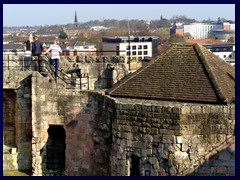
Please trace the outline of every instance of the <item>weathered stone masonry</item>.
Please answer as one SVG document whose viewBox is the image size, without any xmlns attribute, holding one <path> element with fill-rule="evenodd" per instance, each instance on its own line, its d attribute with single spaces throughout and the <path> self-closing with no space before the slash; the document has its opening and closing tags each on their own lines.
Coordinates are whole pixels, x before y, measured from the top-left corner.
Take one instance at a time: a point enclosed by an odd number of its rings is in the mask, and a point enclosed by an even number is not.
<svg viewBox="0 0 240 180">
<path fill-rule="evenodd" d="M 129 175 L 154 176 L 210 175 L 235 175 L 235 104 L 220 105 L 185 103 L 124 98 L 115 98 L 105 95 L 103 91 L 80 91 L 80 89 L 66 89 L 64 83 L 51 81 L 46 77 L 41 76 L 38 72 L 8 70 L 4 70 L 4 127 L 3 131 L 4 151 L 4 170 L 15 169 L 32 171 L 32 176 L 65 175 L 71 176 L 92 175 L 110 175 L 125 176 Z M 116 65 L 110 75 L 105 70 L 110 65 L 104 64 L 93 65 L 80 63 L 83 74 L 98 72 L 90 81 L 90 89 L 107 87 L 110 80 L 114 82 L 118 80 L 118 71 L 121 79 L 125 74 L 125 68 L 120 64 Z"/>
<path fill-rule="evenodd" d="M 105 175 L 109 174 L 109 164 L 108 160 L 109 156 L 109 144 L 108 140 L 110 135 L 108 118 L 107 120 L 102 117 L 104 113 L 102 109 L 103 108 L 102 95 L 94 92 L 74 92 L 71 90 L 67 90 L 60 87 L 50 87 L 51 83 L 46 82 L 46 79 L 41 77 L 37 73 L 32 78 L 33 98 L 32 102 L 33 106 L 32 111 L 33 117 L 32 122 L 33 134 L 32 143 L 33 165 L 34 175 L 49 175 L 58 173 L 46 168 L 46 156 L 46 144 L 48 137 L 47 131 L 50 125 L 62 125 L 66 133 L 66 137 L 65 141 L 66 145 L 65 160 L 65 175 Z"/>
<path fill-rule="evenodd" d="M 30 75 L 26 75 L 21 82 L 21 86 L 15 91 L 17 104 L 15 117 L 16 121 L 16 140 L 18 159 L 17 168 L 24 170 L 29 169 L 33 171 L 33 175 L 68 175 L 72 176 L 89 175 L 129 175 L 156 176 L 181 175 L 235 175 L 235 134 L 234 105 L 207 105 L 140 100 L 111 98 L 100 93 L 87 91 L 75 91 L 64 89 L 64 85 L 52 83 L 36 72 Z M 49 142 L 49 135 L 48 131 L 51 126 L 61 126 L 65 132 L 65 156 L 64 171 L 52 170 L 47 168 L 47 146 Z"/>
<path fill-rule="evenodd" d="M 111 104 L 115 104 L 115 109 L 113 115 L 115 117 L 112 121 L 112 134 L 111 169 L 111 175 L 129 175 L 133 169 L 133 157 L 139 157 L 139 172 L 142 176 L 195 175 L 235 175 L 235 134 L 234 105 L 223 106 L 213 105 L 189 104 L 165 102 L 144 101 L 137 100 L 111 99 Z"/>
</svg>

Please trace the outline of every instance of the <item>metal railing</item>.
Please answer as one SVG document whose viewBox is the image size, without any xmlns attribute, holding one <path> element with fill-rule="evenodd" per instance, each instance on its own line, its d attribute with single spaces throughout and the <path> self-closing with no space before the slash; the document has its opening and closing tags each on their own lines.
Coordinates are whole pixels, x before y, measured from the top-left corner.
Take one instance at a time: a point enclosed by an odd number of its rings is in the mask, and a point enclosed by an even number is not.
<svg viewBox="0 0 240 180">
<path fill-rule="evenodd" d="M 34 60 L 32 56 L 20 56 L 4 55 L 3 60 L 3 70 L 7 70 L 12 71 L 10 70 L 17 71 L 37 71 L 44 76 L 50 76 L 52 80 L 56 80 L 55 77 L 55 65 L 50 63 L 49 61 L 49 57 L 44 57 L 39 60 Z M 81 74 L 81 69 L 73 69 L 69 71 L 65 72 L 62 68 L 58 67 L 58 79 L 66 84 L 66 88 L 69 89 L 78 89 L 82 90 L 84 89 L 89 90 L 89 76 L 87 73 Z M 85 88 L 82 88 L 83 84 Z M 84 82 L 81 81 L 84 80 Z"/>
</svg>

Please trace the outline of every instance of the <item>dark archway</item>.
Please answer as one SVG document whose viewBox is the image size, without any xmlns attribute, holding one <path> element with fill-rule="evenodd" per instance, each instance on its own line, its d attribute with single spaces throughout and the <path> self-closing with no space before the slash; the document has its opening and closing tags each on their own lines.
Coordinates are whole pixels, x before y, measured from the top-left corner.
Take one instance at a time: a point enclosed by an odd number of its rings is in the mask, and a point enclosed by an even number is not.
<svg viewBox="0 0 240 180">
<path fill-rule="evenodd" d="M 46 168 L 49 170 L 64 170 L 65 166 L 65 131 L 63 127 L 64 126 L 57 125 L 50 125 L 49 129 L 48 130 L 49 137 L 46 146 Z"/>
<path fill-rule="evenodd" d="M 132 154 L 131 161 L 132 159 L 130 171 L 130 176 L 140 176 L 140 167 L 139 169 L 140 163 L 140 157 L 136 156 L 138 155 Z"/>
</svg>

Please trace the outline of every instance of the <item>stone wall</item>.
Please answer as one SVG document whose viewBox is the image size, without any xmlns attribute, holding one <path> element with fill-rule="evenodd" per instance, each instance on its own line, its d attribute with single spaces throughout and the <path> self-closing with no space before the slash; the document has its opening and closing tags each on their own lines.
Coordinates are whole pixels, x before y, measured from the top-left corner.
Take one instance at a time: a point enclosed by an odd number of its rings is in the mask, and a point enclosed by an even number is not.
<svg viewBox="0 0 240 180">
<path fill-rule="evenodd" d="M 109 99 L 110 107 L 115 107 L 115 109 L 111 109 L 110 114 L 112 114 L 112 132 L 111 165 L 111 175 L 136 175 L 136 170 L 142 176 L 164 176 L 187 175 L 235 175 L 235 123 L 234 116 L 235 114 L 234 105 L 219 106 L 215 105 L 187 104 L 151 101 L 143 101 L 127 99 Z"/>
<path fill-rule="evenodd" d="M 109 175 L 109 147 L 110 129 L 109 120 L 104 118 L 104 109 L 101 93 L 83 91 L 83 92 L 68 90 L 61 86 L 62 85 L 46 81 L 48 80 L 37 73 L 34 73 L 32 79 L 32 127 L 33 135 L 32 142 L 33 174 L 34 176 L 45 175 L 68 175 L 72 176 L 89 175 Z M 47 168 L 47 152 L 46 148 L 49 136 L 48 131 L 50 125 L 59 125 L 63 127 L 65 131 L 65 142 L 66 146 L 65 153 L 65 163 L 64 172 L 55 171 Z"/>
<path fill-rule="evenodd" d="M 76 57 L 68 57 L 66 56 L 61 58 L 60 67 L 65 70 L 67 71 L 68 70 L 77 68 L 81 69 L 81 73 L 84 74 L 88 74 L 88 78 L 83 78 L 81 83 L 82 85 L 82 89 L 85 90 L 89 88 L 90 90 L 101 89 L 106 89 L 112 87 L 112 85 L 116 83 L 125 77 L 125 76 L 130 73 L 128 64 L 126 64 L 125 60 L 121 57 L 114 56 L 112 57 L 103 57 L 99 56 L 92 60 L 77 60 L 80 58 Z M 131 71 L 135 71 L 141 67 L 141 63 L 137 61 L 132 61 L 131 64 Z"/>
<path fill-rule="evenodd" d="M 7 71 L 6 69 L 4 72 L 4 85 L 3 83 L 4 93 L 4 124 L 3 126 L 7 128 L 10 121 L 11 121 L 11 133 L 6 129 L 2 129 L 5 136 L 11 137 L 12 141 L 9 145 L 9 140 L 4 141 L 4 147 L 9 150 L 12 155 L 11 159 L 18 163 L 14 163 L 15 169 L 22 170 L 32 170 L 31 161 L 31 146 L 32 128 L 31 119 L 32 121 L 31 112 L 31 81 L 29 77 L 30 72 L 17 72 L 13 70 Z M 8 163 L 5 160 L 4 163 Z M 13 138 L 15 139 L 13 143 Z"/>
<path fill-rule="evenodd" d="M 235 175 L 235 104 L 222 106 L 216 105 L 193 104 L 170 102 L 111 98 L 103 94 L 103 92 L 81 91 L 74 89 L 66 89 L 66 84 L 53 82 L 47 77 L 42 76 L 37 72 L 26 71 L 18 72 L 11 70 L 4 70 L 4 124 L 5 128 L 3 133 L 7 140 L 5 145 L 14 145 L 4 157 L 5 168 L 15 168 L 21 170 L 32 170 L 34 176 L 49 175 L 66 175 L 71 176 L 94 175 L 131 175 L 154 176 L 195 175 Z M 60 171 L 48 168 L 48 153 L 47 148 L 54 139 L 50 138 L 48 130 L 53 126 L 61 127 L 64 132 L 65 153 L 64 160 L 64 170 Z M 10 123 L 11 133 L 7 130 L 7 123 Z M 103 64 L 99 72 L 107 67 Z M 15 114 L 11 114 L 13 110 Z"/>
<path fill-rule="evenodd" d="M 80 57 L 74 57 L 62 56 L 60 62 L 60 66 L 65 72 L 70 71 L 74 69 L 81 69 L 81 73 L 83 76 L 81 82 L 81 90 L 85 90 L 106 89 L 112 87 L 112 85 L 124 78 L 130 72 L 128 66 L 125 61 L 123 57 L 114 56 L 112 57 L 104 57 L 100 56 L 98 57 L 94 57 L 94 59 L 90 59 L 90 57 L 81 59 Z M 36 71 L 36 62 L 29 57 L 20 56 L 14 55 L 3 55 L 4 63 L 4 71 L 10 71 L 14 70 L 15 72 L 26 71 Z M 137 61 L 133 61 L 131 64 L 131 71 L 135 71 L 141 67 L 141 63 Z M 10 78 L 8 83 L 14 83 Z M 11 76 L 13 78 L 15 77 Z"/>
</svg>

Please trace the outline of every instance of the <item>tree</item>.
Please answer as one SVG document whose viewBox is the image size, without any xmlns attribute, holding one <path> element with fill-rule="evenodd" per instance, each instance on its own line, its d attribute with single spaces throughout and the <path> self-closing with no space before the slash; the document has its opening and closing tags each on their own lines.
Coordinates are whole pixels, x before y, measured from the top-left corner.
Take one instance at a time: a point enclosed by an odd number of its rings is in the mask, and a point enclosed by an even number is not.
<svg viewBox="0 0 240 180">
<path fill-rule="evenodd" d="M 227 42 L 231 43 L 235 43 L 235 39 L 232 35 L 228 40 Z"/>
<path fill-rule="evenodd" d="M 186 33 L 184 33 L 184 38 L 187 39 L 193 39 L 192 35 L 188 32 Z"/>
<path fill-rule="evenodd" d="M 150 32 L 148 27 L 146 23 L 144 22 L 145 23 L 141 23 L 137 28 L 137 35 L 140 36 L 150 36 L 151 34 L 151 32 Z"/>
<path fill-rule="evenodd" d="M 172 34 L 168 40 L 169 43 L 185 43 L 184 37 L 177 34 L 173 34 L 173 36 Z"/>
<path fill-rule="evenodd" d="M 66 39 L 68 37 L 66 33 L 64 31 L 60 31 L 59 39 Z"/>
<path fill-rule="evenodd" d="M 162 29 L 158 29 L 153 32 L 152 35 L 159 37 L 162 41 L 165 40 L 167 40 L 169 37 L 169 32 L 167 28 L 160 28 Z"/>
</svg>

